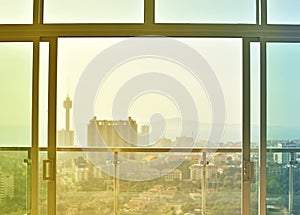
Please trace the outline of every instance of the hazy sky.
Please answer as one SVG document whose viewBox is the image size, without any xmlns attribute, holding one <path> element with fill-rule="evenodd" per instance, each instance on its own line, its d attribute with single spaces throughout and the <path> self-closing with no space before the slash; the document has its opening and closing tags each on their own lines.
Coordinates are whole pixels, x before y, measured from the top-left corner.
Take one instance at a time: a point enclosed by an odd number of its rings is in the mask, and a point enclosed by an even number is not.
<svg viewBox="0 0 300 215">
<path fill-rule="evenodd" d="M 142 23 L 144 19 L 143 16 L 143 8 L 144 0 L 104 0 L 89 0 L 85 1 L 63 0 L 65 1 L 57 0 L 45 0 L 45 8 L 47 8 L 45 11 L 45 21 L 49 23 L 56 22 L 88 22 L 92 23 L 99 22 L 127 22 Z"/>
<path fill-rule="evenodd" d="M 199 121 L 207 123 L 211 123 L 211 109 L 210 102 L 201 84 L 192 76 L 190 72 L 176 64 L 166 60 L 150 58 L 143 58 L 130 61 L 116 68 L 106 80 L 99 90 L 97 99 L 95 103 L 95 115 L 103 119 L 111 119 L 112 114 L 111 109 L 114 97 L 120 87 L 136 75 L 154 71 L 160 73 L 169 75 L 182 83 L 188 90 L 193 97 L 200 113 Z M 241 71 L 242 67 L 241 56 L 241 39 L 178 39 L 197 50 L 206 60 L 215 72 L 223 90 L 226 103 L 226 122 L 230 124 L 239 124 L 241 121 Z M 92 59 L 103 50 L 113 44 L 121 40 L 117 38 L 100 39 L 59 39 L 58 81 L 58 119 L 63 119 L 58 121 L 58 128 L 64 126 L 64 111 L 62 107 L 63 101 L 68 93 L 72 99 L 74 95 L 74 91 L 81 74 Z M 151 115 L 156 112 L 163 114 L 167 118 L 181 117 L 176 105 L 177 101 L 173 102 L 165 96 L 160 95 L 148 94 L 140 97 L 132 99 L 132 106 L 123 108 L 129 108 L 129 112 L 140 122 L 145 122 L 149 121 Z M 99 72 L 101 72 L 101 65 L 99 65 Z"/>
<path fill-rule="evenodd" d="M 270 43 L 267 45 L 268 101 L 268 125 L 285 125 L 300 126 L 300 118 L 299 109 L 300 101 L 299 96 L 300 88 L 298 83 L 300 79 L 299 66 L 300 44 Z M 0 67 L 1 77 L 0 81 L 1 85 L 0 98 L 1 96 L 0 123 L 1 127 L 13 126 L 17 127 L 24 126 L 30 126 L 31 120 L 31 95 L 32 43 L 0 43 L 0 50 L 1 62 Z M 241 123 L 241 87 L 239 82 L 241 78 L 241 41 L 237 39 L 191 39 L 181 40 L 191 45 L 202 53 L 216 73 L 223 87 L 226 100 L 226 119 L 228 123 Z M 88 62 L 101 50 L 108 47 L 120 39 L 113 38 L 105 39 L 63 39 L 59 41 L 58 90 L 58 130 L 64 126 L 64 111 L 62 107 L 62 102 L 68 93 L 72 98 L 77 81 Z M 178 112 L 176 105 L 160 94 L 148 94 L 143 97 L 136 99 L 131 108 L 132 112 L 136 113 L 136 117 L 147 119 L 151 111 L 165 113 L 169 117 L 174 117 Z M 201 89 L 195 93 L 195 99 L 207 98 L 200 87 L 189 86 L 193 81 L 189 75 L 183 76 L 189 72 L 167 61 L 157 61 L 147 58 L 145 62 L 133 61 L 119 68 L 114 72 L 124 72 L 127 68 L 134 68 L 138 65 L 149 63 L 152 69 L 157 69 L 157 65 L 163 65 L 167 68 L 177 68 L 175 78 L 181 78 L 190 91 Z M 47 105 L 47 55 L 42 50 L 41 64 L 41 89 L 40 93 L 41 109 L 40 124 L 46 124 Z M 257 72 L 252 72 L 252 80 L 257 80 L 252 85 L 252 108 L 258 110 L 259 100 L 258 83 L 259 79 L 257 71 L 259 67 L 258 59 L 259 55 L 258 43 L 253 47 L 252 60 L 252 69 Z M 99 109 L 98 117 L 109 118 L 110 113 L 108 107 L 111 99 L 109 95 L 104 101 L 108 104 L 104 106 L 96 102 Z M 147 112 L 140 112 L 140 108 L 145 106 L 149 100 L 156 101 L 160 104 L 165 104 L 146 107 Z M 210 107 L 206 99 L 206 106 L 201 105 L 200 109 L 210 114 Z M 114 89 L 104 85 L 102 90 L 107 90 L 113 93 L 118 89 L 117 84 Z M 107 83 L 118 83 L 119 79 L 112 75 Z M 132 71 L 123 74 L 129 78 L 138 70 Z M 209 114 L 200 120 L 211 119 Z M 259 122 L 258 113 L 254 123 Z M 41 49 L 47 50 L 44 42 Z M 126 77 L 121 79 L 125 81 Z M 74 51 L 75 49 L 81 52 Z"/>
<path fill-rule="evenodd" d="M 299 13 L 300 9 L 300 1 L 294 0 L 267 0 L 268 8 L 268 23 L 273 24 L 277 23 L 278 24 L 299 24 L 300 22 L 300 17 Z"/>
<path fill-rule="evenodd" d="M 186 1 L 178 0 L 156 0 L 156 21 L 159 22 L 200 23 L 255 23 L 255 0 L 228 0 L 224 1 L 216 0 L 184 0 Z"/>
<path fill-rule="evenodd" d="M 0 11 L 0 24 L 27 24 L 32 23 L 33 15 L 33 0 L 0 0 L 0 6 L 1 4 Z"/>
<path fill-rule="evenodd" d="M 188 92 L 195 104 L 199 115 L 192 118 L 201 123 L 212 123 L 212 111 L 211 102 L 201 81 L 196 79 L 191 72 L 184 67 L 167 59 L 164 59 L 159 56 L 130 59 L 116 66 L 102 82 L 99 86 L 94 106 L 94 114 L 99 119 L 113 119 L 117 120 L 121 119 L 112 113 L 113 103 L 119 90 L 138 75 L 144 75 L 153 72 L 167 75 L 178 81 Z M 223 92 L 225 99 L 225 123 L 241 125 L 241 109 L 242 99 L 241 95 L 242 75 L 242 39 L 192 38 L 177 38 L 175 39 L 185 44 L 197 51 L 206 61 L 212 69 L 218 80 Z M 74 101 L 74 94 L 82 73 L 93 59 L 105 49 L 109 49 L 112 45 L 129 38 L 63 38 L 59 39 L 58 54 L 58 59 L 57 124 L 57 128 L 62 129 L 65 124 L 65 112 L 63 106 L 63 101 L 68 94 Z M 152 116 L 158 113 L 162 115 L 165 119 L 178 118 L 182 119 L 182 114 L 192 111 L 192 107 L 185 110 L 179 108 L 180 103 L 189 101 L 189 98 L 183 98 L 179 101 L 176 95 L 167 93 L 163 90 L 162 93 L 152 93 L 137 92 L 141 95 L 130 99 L 130 104 L 127 106 L 122 106 L 122 110 L 128 111 L 128 116 L 132 116 L 139 124 L 149 124 Z M 181 123 L 171 124 L 167 123 L 163 136 L 173 138 L 177 136 L 181 136 Z M 104 72 L 101 68 L 105 68 L 105 63 L 97 65 L 99 75 Z M 204 131 L 202 128 L 201 135 L 205 140 L 209 134 L 209 130 Z M 156 83 L 153 83 L 153 90 L 157 89 Z M 86 120 L 85 124 L 93 117 L 91 116 Z M 199 134 L 194 132 L 195 138 Z M 191 71 L 196 73 L 202 71 Z M 88 83 L 85 88 L 89 88 Z M 236 133 L 240 133 L 238 129 Z M 188 135 L 192 135 L 191 131 Z"/>
<path fill-rule="evenodd" d="M 285 43 L 277 44 L 273 44 L 271 43 L 267 45 L 267 51 L 268 55 L 267 60 L 268 89 L 268 101 L 268 121 L 269 125 L 281 125 L 300 126 L 300 94 L 299 96 L 300 88 L 300 68 L 299 64 L 300 50 L 300 44 Z"/>
<path fill-rule="evenodd" d="M 31 122 L 31 105 L 32 63 L 32 43 L 0 43 L 0 75 L 1 73 L 0 84 L 1 88 L 0 93 L 0 99 L 1 103 L 0 112 L 0 126 L 29 126 Z"/>
<path fill-rule="evenodd" d="M 32 70 L 32 43 L 0 43 L 0 96 L 0 146 L 31 146 L 31 114 Z"/>
</svg>

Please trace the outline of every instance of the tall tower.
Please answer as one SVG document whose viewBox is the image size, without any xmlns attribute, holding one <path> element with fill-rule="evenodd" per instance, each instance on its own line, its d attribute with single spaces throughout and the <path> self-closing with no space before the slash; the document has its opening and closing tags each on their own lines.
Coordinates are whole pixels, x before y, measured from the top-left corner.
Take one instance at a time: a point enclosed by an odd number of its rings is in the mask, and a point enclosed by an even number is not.
<svg viewBox="0 0 300 215">
<path fill-rule="evenodd" d="M 69 97 L 68 95 L 66 99 L 63 103 L 63 106 L 66 110 L 66 131 L 69 131 L 70 129 L 70 110 L 72 107 L 72 102 Z"/>
<path fill-rule="evenodd" d="M 72 107 L 72 102 L 69 97 L 68 95 L 63 103 L 63 107 L 64 107 L 66 111 L 65 124 L 65 129 L 59 130 L 57 133 L 57 145 L 60 146 L 74 146 L 74 131 L 72 130 L 70 130 L 70 110 Z"/>
</svg>

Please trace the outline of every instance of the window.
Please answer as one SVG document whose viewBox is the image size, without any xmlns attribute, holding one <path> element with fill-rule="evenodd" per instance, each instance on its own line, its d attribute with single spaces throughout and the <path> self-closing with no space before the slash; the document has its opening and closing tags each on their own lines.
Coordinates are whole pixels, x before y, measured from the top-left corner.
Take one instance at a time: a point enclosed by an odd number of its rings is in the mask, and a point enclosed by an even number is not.
<svg viewBox="0 0 300 215">
<path fill-rule="evenodd" d="M 10 0 L 12 1 L 1 0 L 0 3 L 1 4 L 0 11 L 0 24 L 32 24 L 33 18 L 33 0 L 29 0 L 25 1 L 21 0 Z"/>
<path fill-rule="evenodd" d="M 57 125 L 57 143 L 59 147 L 121 147 L 130 148 L 134 151 L 118 153 L 119 166 L 113 169 L 114 156 L 112 152 L 91 152 L 88 148 L 81 156 L 76 155 L 68 162 L 78 166 L 78 171 L 82 172 L 80 195 L 90 196 L 97 189 L 99 180 L 113 187 L 116 175 L 119 182 L 119 194 L 118 209 L 126 214 L 134 211 L 147 214 L 168 211 L 173 205 L 172 201 L 181 204 L 185 213 L 200 209 L 205 205 L 208 211 L 219 213 L 221 209 L 212 199 L 217 199 L 225 204 L 230 204 L 226 210 L 238 212 L 242 209 L 239 203 L 241 199 L 241 153 L 219 153 L 206 156 L 209 163 L 208 167 L 198 164 L 203 158 L 202 153 L 174 153 L 172 149 L 180 148 L 207 147 L 241 148 L 241 63 L 242 42 L 240 39 L 226 38 L 145 38 L 59 38 L 58 44 Z M 209 136 L 211 130 L 217 126 L 213 120 L 216 114 L 211 106 L 215 101 L 210 97 L 208 85 L 218 85 L 222 90 L 222 95 L 216 98 L 225 100 L 226 118 L 224 130 L 217 139 Z M 179 62 L 164 53 L 169 47 L 162 48 L 161 42 L 179 46 L 183 50 L 197 51 L 196 59 L 204 61 L 197 67 L 185 62 Z M 61 202 L 67 196 L 79 195 L 73 189 L 65 190 L 62 183 L 57 193 Z M 62 174 L 58 168 L 57 180 L 80 177 L 69 168 L 69 172 Z M 115 203 L 113 199 L 106 197 L 101 209 L 110 213 Z M 207 199 L 203 205 L 198 204 L 201 197 L 197 194 L 203 186 L 206 193 L 213 190 L 214 194 L 207 194 Z M 216 80 L 207 80 L 202 76 L 206 69 L 216 75 Z M 135 48 L 136 43 L 140 43 L 140 47 L 150 52 L 157 46 L 159 51 L 143 55 L 139 48 Z M 207 167 L 207 186 L 200 183 L 202 172 Z M 77 209 L 82 202 L 82 198 L 72 200 L 72 207 Z M 93 112 L 82 120 L 83 112 L 89 112 L 88 101 L 92 105 Z M 59 161 L 65 164 L 67 157 L 71 157 L 71 153 L 65 152 Z M 158 209 L 160 196 L 167 202 L 165 206 Z M 109 188 L 105 187 L 97 191 L 98 195 L 105 195 Z M 57 212 L 62 214 L 71 209 L 59 206 Z M 148 147 L 150 152 L 135 152 L 138 148 Z M 229 201 L 224 200 L 229 191 L 235 197 Z M 190 118 L 185 118 L 194 108 L 198 111 Z M 166 152 L 151 152 L 151 148 L 160 148 Z M 99 172 L 100 177 L 90 176 L 94 169 Z M 100 208 L 90 205 L 89 209 L 95 213 Z M 134 136 L 130 139 L 128 128 L 134 129 Z M 113 57 L 117 58 L 119 62 L 107 62 Z M 122 105 L 115 105 L 125 99 L 129 101 Z M 184 94 L 177 89 L 187 90 L 189 94 Z M 90 87 L 82 85 L 89 79 Z M 195 105 L 186 109 L 185 103 Z M 98 181 L 95 185 L 91 185 L 90 180 Z M 83 166 L 75 163 L 79 159 Z M 79 94 L 83 94 L 84 100 L 80 99 Z M 192 192 L 188 186 L 195 186 Z M 84 52 L 84 56 L 76 54 Z M 181 187 L 179 192 L 175 187 Z M 124 52 L 129 49 L 133 52 Z M 218 172 L 221 168 L 224 173 Z M 186 180 L 191 180 L 187 185 Z M 188 59 L 196 57 L 192 55 Z M 92 102 L 87 98 L 93 98 Z M 117 54 L 126 53 L 122 56 Z M 126 49 L 122 50 L 125 44 Z M 123 110 L 127 111 L 122 115 Z M 150 80 L 154 80 L 151 85 Z"/>
<path fill-rule="evenodd" d="M 107 1 L 103 0 L 75 1 L 44 0 L 44 22 L 47 23 L 143 23 L 143 1 L 139 0 L 113 0 Z"/>
<path fill-rule="evenodd" d="M 269 0 L 267 1 L 268 7 L 268 24 L 289 24 L 296 25 L 300 23 L 300 16 L 298 12 L 300 8 L 300 3 L 299 1 L 289 0 L 277 0 L 275 1 Z"/>
<path fill-rule="evenodd" d="M 174 0 L 155 0 L 155 22 L 158 23 L 225 23 L 229 24 L 244 23 L 251 24 L 255 23 L 256 18 L 255 13 L 255 1 L 252 0 L 242 1 L 235 0 L 225 1 L 209 0 L 211 1 L 203 0 L 190 0 L 186 1 Z"/>
<path fill-rule="evenodd" d="M 0 54 L 1 58 L 0 65 L 0 69 L 1 77 L 0 82 L 1 86 L 0 97 L 1 95 L 0 124 L 1 128 L 0 133 L 0 146 L 31 146 L 31 92 L 32 74 L 31 76 L 32 64 L 32 43 L 0 43 Z"/>
<path fill-rule="evenodd" d="M 82 122 L 83 133 L 87 133 L 87 126 L 94 116 L 100 126 L 104 124 L 102 120 L 108 120 L 107 125 L 114 125 L 113 121 L 124 120 L 125 125 L 129 116 L 136 122 L 139 131 L 148 126 L 150 130 L 155 130 L 154 126 L 161 127 L 165 123 L 164 133 L 158 135 L 150 134 L 148 144 L 135 143 L 135 145 L 143 146 L 150 145 L 154 146 L 160 138 L 167 138 L 176 145 L 176 137 L 191 137 L 199 147 L 203 141 L 210 141 L 209 133 L 213 126 L 214 111 L 211 106 L 213 102 L 207 85 L 218 85 L 222 90 L 221 99 L 225 99 L 226 112 L 222 113 L 226 116 L 224 131 L 217 141 L 224 143 L 223 147 L 228 143 L 241 147 L 241 49 L 241 39 L 209 38 L 178 38 L 174 39 L 162 38 L 143 38 L 143 41 L 139 38 L 60 38 L 58 48 L 59 59 L 58 63 L 57 126 L 60 134 L 64 130 L 74 130 L 73 122 L 76 115 L 75 105 L 81 105 L 81 101 L 76 100 L 76 94 L 82 93 L 93 98 L 95 93 L 94 112 Z M 163 52 L 152 57 L 142 56 L 135 60 L 134 54 L 130 53 L 117 63 L 111 71 L 106 73 L 107 66 L 102 61 L 105 56 L 105 52 L 112 52 L 111 56 L 118 56 L 118 51 L 113 51 L 127 43 L 133 47 L 137 43 L 142 43 L 146 50 L 150 44 L 156 44 L 164 41 L 179 45 L 187 49 L 196 50 L 198 55 L 203 57 L 203 65 L 199 64 L 199 69 L 191 72 L 185 67 L 189 65 L 183 65 L 175 60 L 167 59 Z M 101 84 L 95 83 L 95 92 L 89 92 L 87 88 L 80 89 L 80 84 L 85 81 L 86 75 L 96 66 L 94 77 L 104 76 Z M 155 79 L 155 74 L 165 81 L 165 86 L 157 89 L 155 83 L 151 84 L 153 89 L 144 89 L 140 87 L 132 87 L 137 85 L 136 80 L 143 81 L 142 76 Z M 114 110 L 120 91 L 125 89 L 138 92 L 128 96 L 129 103 L 127 108 L 121 107 L 127 110 L 126 114 L 120 113 L 124 110 Z M 83 142 L 65 142 L 60 135 L 58 138 L 58 146 L 87 146 L 88 134 L 84 134 Z M 174 88 L 174 80 L 179 82 L 191 97 L 183 99 L 177 96 L 180 92 Z M 206 67 L 216 76 L 216 81 L 201 79 Z M 186 112 L 191 112 L 191 107 L 186 110 L 184 104 L 192 101 L 195 106 L 195 115 L 189 116 Z M 83 110 L 88 111 L 86 104 L 89 100 L 85 99 L 79 110 L 81 114 Z M 70 118 L 66 115 L 68 110 L 64 105 L 70 99 Z M 84 57 L 80 55 L 75 53 L 84 53 Z M 228 79 L 228 74 L 234 78 Z M 74 135 L 72 131 L 70 131 L 70 136 Z M 131 85 L 132 89 L 125 85 Z M 75 136 L 79 134 L 75 131 Z M 160 147 L 165 146 L 161 143 Z M 126 93 L 122 98 L 126 97 Z"/>
<path fill-rule="evenodd" d="M 45 42 L 41 42 L 40 45 L 40 66 L 39 71 L 40 69 L 39 78 L 39 130 L 39 146 L 43 147 L 48 145 L 48 97 L 48 90 L 49 64 L 49 43 Z"/>
<path fill-rule="evenodd" d="M 300 129 L 299 120 L 299 112 L 297 107 L 300 100 L 297 92 L 299 91 L 298 83 L 299 79 L 298 68 L 298 56 L 300 56 L 300 47 L 298 43 L 267 43 L 267 64 L 268 104 L 268 113 L 267 118 L 268 126 L 267 147 L 274 149 L 279 149 L 275 152 L 271 152 L 267 154 L 267 176 L 268 180 L 267 187 L 267 203 L 270 208 L 274 207 L 281 212 L 288 209 L 291 211 L 298 211 L 299 209 L 295 202 L 298 197 L 299 184 L 297 179 L 299 176 L 299 166 L 297 162 L 298 156 L 299 140 L 299 133 Z M 290 151 L 285 151 L 289 149 L 294 149 Z"/>
<path fill-rule="evenodd" d="M 297 1 L 197 1 L 189 0 L 184 2 L 163 0 L 63 1 L 46 0 L 22 1 L 13 1 L 3 2 L 0 11 L 0 100 L 0 204 L 10 205 L 0 209 L 0 214 L 125 214 L 181 213 L 188 214 L 261 214 L 284 213 L 295 214 L 299 209 L 296 203 L 299 198 L 299 166 L 297 162 L 299 150 L 298 77 L 299 36 Z M 260 17 L 263 25 L 257 23 Z"/>
<path fill-rule="evenodd" d="M 28 201 L 31 197 L 31 192 L 30 187 L 27 186 L 30 180 L 31 176 L 29 161 L 28 156 L 29 153 L 26 151 L 1 151 L 0 156 L 0 163 L 1 167 L 0 178 L 0 203 L 8 207 L 1 207 L 0 212 L 3 214 L 25 214 L 30 211 L 30 204 Z"/>
<path fill-rule="evenodd" d="M 31 104 L 32 100 L 31 89 L 32 77 L 31 73 L 32 67 L 32 43 L 12 42 L 14 43 L 0 43 L 0 72 L 1 76 L 0 83 L 1 88 L 0 93 L 1 106 L 0 111 L 0 147 L 8 148 L 0 151 L 0 203 L 8 207 L 1 207 L 0 214 L 26 214 L 30 209 L 30 204 L 28 201 L 31 197 L 31 189 L 27 186 L 31 178 L 30 160 L 29 162 L 30 152 L 27 148 L 31 146 Z M 24 150 L 16 150 L 20 147 L 24 148 Z"/>
<path fill-rule="evenodd" d="M 259 153 L 258 149 L 260 148 L 260 93 L 260 42 L 251 42 L 250 45 L 250 78 L 251 76 L 250 83 L 251 90 L 250 92 L 251 96 L 250 100 L 251 106 L 251 120 L 250 118 L 251 126 L 251 134 L 250 139 L 251 143 L 250 148 L 251 152 L 250 155 L 250 159 L 253 163 L 255 169 L 252 183 L 250 189 L 251 189 L 250 194 L 250 207 L 251 213 L 255 214 L 259 214 L 259 206 L 258 202 L 259 196 L 259 183 L 260 167 L 259 169 L 260 162 Z"/>
</svg>

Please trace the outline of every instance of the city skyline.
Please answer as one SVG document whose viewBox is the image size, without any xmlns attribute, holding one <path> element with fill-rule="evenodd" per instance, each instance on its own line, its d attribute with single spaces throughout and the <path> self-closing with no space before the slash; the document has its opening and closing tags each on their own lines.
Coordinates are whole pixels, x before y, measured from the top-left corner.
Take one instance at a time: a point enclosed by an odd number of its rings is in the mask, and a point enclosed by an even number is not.
<svg viewBox="0 0 300 215">
<path fill-rule="evenodd" d="M 0 87 L 0 214 L 69 215 L 101 214 L 188 215 L 228 214 L 232 215 L 277 214 L 297 214 L 300 210 L 300 138 L 300 76 L 299 67 L 300 45 L 300 1 L 292 0 L 224 0 L 91 0 L 87 1 L 55 0 L 2 0 L 0 10 Z M 146 136 L 156 132 L 158 137 L 153 141 Z M 140 143 L 139 134 L 145 135 L 147 141 Z"/>
</svg>

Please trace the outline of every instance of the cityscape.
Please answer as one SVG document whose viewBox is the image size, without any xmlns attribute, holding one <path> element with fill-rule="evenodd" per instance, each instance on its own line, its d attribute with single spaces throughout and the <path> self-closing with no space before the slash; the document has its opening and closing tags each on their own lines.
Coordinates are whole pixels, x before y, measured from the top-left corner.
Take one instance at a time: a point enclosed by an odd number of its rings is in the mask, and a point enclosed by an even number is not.
<svg viewBox="0 0 300 215">
<path fill-rule="evenodd" d="M 2 2 L 0 9 L 0 87 L 0 215 L 196 215 L 300 215 L 300 99 L 299 95 L 300 17 L 300 1 L 291 0 L 281 1 L 264 0 L 235 1 L 117 0 L 109 1 L 14 0 Z"/>
<path fill-rule="evenodd" d="M 114 197 L 116 187 L 118 198 L 118 209 L 121 214 L 162 214 L 171 215 L 175 214 L 192 215 L 202 214 L 204 209 L 205 214 L 241 214 L 241 177 L 242 160 L 241 153 L 217 152 L 207 159 L 205 153 L 186 153 L 172 152 L 167 154 L 159 152 L 120 152 L 118 156 L 118 163 L 116 167 L 113 152 L 57 152 L 57 214 L 113 214 L 116 206 Z M 26 152 L 1 152 L 0 157 L 0 196 L 0 214 L 18 214 L 25 213 L 28 209 L 30 190 L 30 163 Z M 289 204 L 291 171 L 294 178 L 300 177 L 300 169 L 297 161 L 300 157 L 300 153 L 280 152 L 269 152 L 267 156 L 267 208 L 268 214 L 287 214 Z M 88 147 L 101 147 L 103 143 L 115 143 L 107 147 L 139 147 L 138 126 L 135 120 L 130 117 L 126 120 L 99 120 L 95 117 L 87 123 Z M 57 142 L 59 147 L 77 147 L 74 141 L 74 131 L 70 129 L 70 110 L 72 106 L 72 102 L 68 96 L 63 105 L 66 110 L 66 121 L 65 128 L 57 132 Z M 191 137 L 179 137 L 175 140 L 164 138 L 158 140 L 153 147 L 172 147 L 177 144 L 184 147 L 195 140 Z M 47 182 L 42 179 L 42 165 L 40 165 L 40 214 L 47 214 Z M 258 214 L 258 194 L 259 188 L 257 171 L 255 171 L 255 178 L 251 185 L 251 214 Z M 271 148 L 299 148 L 300 140 L 270 140 L 267 145 Z M 293 201 L 297 202 L 300 197 L 300 184 L 299 180 L 293 180 Z M 241 147 L 241 142 L 231 143 L 223 143 L 221 147 L 237 148 Z M 258 152 L 251 153 L 251 158 L 258 171 Z M 143 125 L 140 133 L 147 136 L 149 130 L 148 126 Z M 40 152 L 40 163 L 47 158 L 46 152 Z M 299 205 L 293 204 L 295 211 L 300 211 Z M 118 168 L 118 178 L 114 174 L 114 168 Z M 119 137 L 120 131 L 122 135 L 127 135 L 125 140 Z M 258 144 L 252 143 L 252 148 L 258 148 Z M 198 142 L 194 145 L 200 148 L 202 143 Z M 146 145 L 144 138 L 141 145 Z M 98 131 L 103 139 L 99 139 Z M 114 128 L 118 126 L 118 133 Z"/>
</svg>

